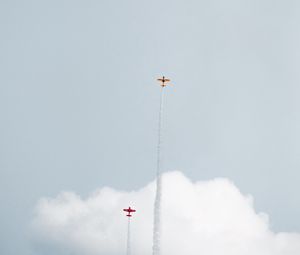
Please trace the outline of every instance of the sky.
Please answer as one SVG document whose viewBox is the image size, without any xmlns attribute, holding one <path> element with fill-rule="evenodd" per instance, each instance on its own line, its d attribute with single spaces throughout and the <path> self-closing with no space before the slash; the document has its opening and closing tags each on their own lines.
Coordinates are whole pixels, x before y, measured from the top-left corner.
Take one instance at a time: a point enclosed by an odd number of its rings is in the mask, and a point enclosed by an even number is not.
<svg viewBox="0 0 300 255">
<path fill-rule="evenodd" d="M 8 255 L 37 255 L 31 224 L 39 215 L 39 199 L 54 198 L 66 191 L 88 199 L 94 191 L 105 186 L 128 192 L 138 190 L 154 180 L 155 174 L 159 89 L 156 78 L 163 75 L 171 79 L 173 86 L 167 88 L 165 104 L 163 147 L 165 171 L 179 170 L 193 182 L 225 177 L 245 196 L 249 193 L 253 198 L 253 207 L 256 213 L 263 212 L 269 216 L 268 228 L 272 233 L 287 232 L 300 232 L 300 197 L 299 174 L 300 162 L 300 119 L 299 115 L 300 75 L 297 69 L 300 63 L 299 1 L 260 0 L 164 1 L 90 1 L 36 1 L 1 1 L 0 2 L 0 187 L 0 253 Z M 45 252 L 53 247 L 44 245 L 40 248 Z"/>
</svg>

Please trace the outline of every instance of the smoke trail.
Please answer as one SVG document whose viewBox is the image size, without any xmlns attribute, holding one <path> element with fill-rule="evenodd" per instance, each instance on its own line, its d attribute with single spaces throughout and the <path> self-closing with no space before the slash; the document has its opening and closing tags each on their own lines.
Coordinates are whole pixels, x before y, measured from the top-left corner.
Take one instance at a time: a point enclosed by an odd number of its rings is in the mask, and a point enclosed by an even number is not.
<svg viewBox="0 0 300 255">
<path fill-rule="evenodd" d="M 128 217 L 128 222 L 127 237 L 127 253 L 125 254 L 130 255 L 131 251 L 130 242 L 130 217 Z"/>
<path fill-rule="evenodd" d="M 161 216 L 161 201 L 162 189 L 161 170 L 162 156 L 161 152 L 162 138 L 162 125 L 163 109 L 164 89 L 164 85 L 163 87 L 162 85 L 161 90 L 160 108 L 159 115 L 158 138 L 157 155 L 157 163 L 156 184 L 156 194 L 154 206 L 154 219 L 153 240 L 153 250 L 152 254 L 155 255 L 160 255 L 160 238 L 161 224 L 160 220 Z"/>
</svg>

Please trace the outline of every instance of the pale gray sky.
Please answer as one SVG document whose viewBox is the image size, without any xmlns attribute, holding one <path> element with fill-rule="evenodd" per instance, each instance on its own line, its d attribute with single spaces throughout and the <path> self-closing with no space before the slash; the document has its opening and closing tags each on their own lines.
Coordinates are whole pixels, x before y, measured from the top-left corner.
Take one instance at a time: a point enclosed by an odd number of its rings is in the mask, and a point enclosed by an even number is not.
<svg viewBox="0 0 300 255">
<path fill-rule="evenodd" d="M 159 102 L 159 88 L 155 80 L 161 73 L 171 78 L 175 87 L 168 88 L 166 102 L 166 131 L 164 136 L 165 170 L 180 170 L 194 180 L 205 180 L 217 177 L 229 177 L 243 193 L 254 195 L 256 210 L 268 213 L 273 231 L 300 231 L 300 188 L 299 184 L 300 174 L 300 99 L 300 73 L 297 69 L 300 64 L 300 2 L 296 0 L 281 1 L 277 0 L 151 1 L 130 0 L 126 1 L 56 1 L 2 1 L 0 3 L 0 174 L 0 253 L 6 255 L 35 254 L 31 246 L 28 228 L 34 207 L 40 197 L 54 196 L 63 190 L 71 190 L 84 195 L 103 185 L 129 190 L 141 187 L 154 178 L 156 154 L 157 119 Z"/>
</svg>

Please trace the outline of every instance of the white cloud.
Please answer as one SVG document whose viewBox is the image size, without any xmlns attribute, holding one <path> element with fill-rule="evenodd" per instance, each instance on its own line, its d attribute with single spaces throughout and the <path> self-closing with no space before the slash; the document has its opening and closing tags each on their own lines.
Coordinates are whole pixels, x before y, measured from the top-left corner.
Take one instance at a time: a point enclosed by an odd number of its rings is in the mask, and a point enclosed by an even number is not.
<svg viewBox="0 0 300 255">
<path fill-rule="evenodd" d="M 218 179 L 193 183 L 179 172 L 165 173 L 163 178 L 162 219 L 162 254 L 171 255 L 203 255 L 300 255 L 300 234 L 294 233 L 274 233 L 270 231 L 266 214 L 254 212 L 252 197 L 241 194 L 231 181 L 224 179 Z M 92 255 L 96 254 L 115 255 L 124 254 L 126 249 L 126 236 L 127 220 L 121 209 L 130 205 L 138 210 L 132 220 L 132 255 L 139 254 L 151 255 L 152 242 L 153 208 L 155 187 L 154 182 L 137 191 L 129 192 L 119 191 L 109 188 L 100 189 L 84 200 L 72 192 L 63 192 L 57 197 L 53 199 L 45 198 L 38 203 L 33 223 L 36 240 L 39 244 L 53 246 L 73 254 L 81 254 Z"/>
</svg>

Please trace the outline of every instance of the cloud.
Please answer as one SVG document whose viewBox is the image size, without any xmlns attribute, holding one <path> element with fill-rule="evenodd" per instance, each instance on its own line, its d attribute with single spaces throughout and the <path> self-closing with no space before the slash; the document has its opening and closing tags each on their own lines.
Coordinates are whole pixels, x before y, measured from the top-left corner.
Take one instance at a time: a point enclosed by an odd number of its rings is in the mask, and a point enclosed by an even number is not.
<svg viewBox="0 0 300 255">
<path fill-rule="evenodd" d="M 295 255 L 300 254 L 300 233 L 274 233 L 269 229 L 268 216 L 263 213 L 256 213 L 253 207 L 253 197 L 242 195 L 232 182 L 227 179 L 216 179 L 208 181 L 192 182 L 179 172 L 170 172 L 163 175 L 162 220 L 162 254 L 171 255 L 202 255 Z M 73 192 L 63 192 L 55 198 L 42 198 L 37 205 L 33 226 L 35 241 L 41 247 L 53 247 L 65 253 L 93 255 L 97 254 L 110 255 L 121 255 L 126 251 L 127 219 L 121 210 L 129 205 L 137 209 L 131 225 L 132 254 L 141 254 L 150 255 L 152 247 L 153 209 L 155 184 L 153 182 L 139 190 L 130 192 L 119 191 L 106 187 L 99 189 L 84 200 Z"/>
</svg>

